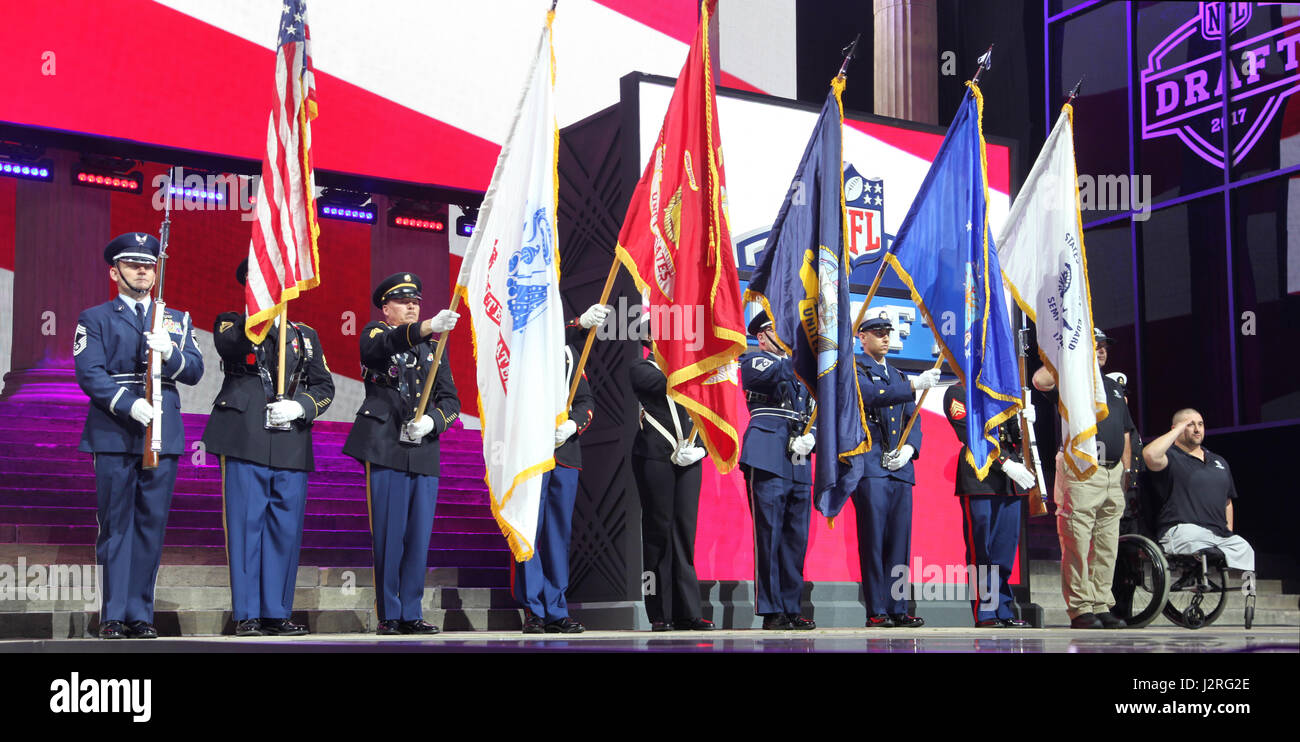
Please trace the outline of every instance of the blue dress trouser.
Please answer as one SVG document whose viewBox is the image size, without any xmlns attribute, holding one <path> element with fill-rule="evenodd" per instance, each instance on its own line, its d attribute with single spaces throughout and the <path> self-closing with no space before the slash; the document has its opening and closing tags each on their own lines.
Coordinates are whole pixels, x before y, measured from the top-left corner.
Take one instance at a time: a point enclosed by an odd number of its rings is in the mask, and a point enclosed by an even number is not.
<svg viewBox="0 0 1300 742">
<path fill-rule="evenodd" d="M 565 594 L 569 583 L 569 548 L 572 530 L 572 518 L 577 492 L 580 470 L 556 464 L 554 469 L 543 475 L 537 539 L 532 559 L 521 563 L 514 563 L 512 591 L 516 600 L 532 614 L 541 617 L 549 624 L 569 616 Z"/>
<path fill-rule="evenodd" d="M 895 569 L 900 565 L 906 566 L 910 550 L 912 503 L 912 484 L 890 477 L 864 477 L 853 495 L 857 521 L 858 547 L 864 598 L 868 616 L 908 613 L 907 585 L 895 586 L 900 570 L 905 576 L 907 571 Z"/>
<path fill-rule="evenodd" d="M 799 616 L 802 612 L 803 571 L 811 516 L 811 487 L 766 471 L 746 467 L 746 477 L 750 492 L 750 503 L 755 535 L 755 608 L 758 615 L 786 614 Z"/>
<path fill-rule="evenodd" d="M 971 604 L 976 621 L 994 618 L 1015 618 L 1013 607 L 1014 599 L 1010 586 L 1010 579 L 1018 546 L 1021 516 L 1021 497 L 993 495 L 961 496 L 965 540 L 967 549 L 967 563 L 976 567 L 975 589 L 977 598 Z"/>
<path fill-rule="evenodd" d="M 399 471 L 367 463 L 368 499 L 373 549 L 377 612 L 379 621 L 393 620 L 412 621 L 422 619 L 422 601 L 427 570 L 428 552 L 435 512 L 439 477 Z"/>
<path fill-rule="evenodd" d="M 96 543 L 96 557 L 101 573 L 101 597 L 100 620 L 139 621 L 153 622 L 154 589 L 161 558 L 166 523 L 178 467 L 178 456 L 160 456 L 158 467 L 152 470 L 141 469 L 141 454 L 97 453 L 94 457 L 96 486 L 98 533 Z"/>
<path fill-rule="evenodd" d="M 287 619 L 291 616 L 304 521 L 308 472 L 268 467 L 237 458 L 222 457 L 224 513 L 231 580 L 233 618 L 236 622 L 252 618 Z"/>
</svg>

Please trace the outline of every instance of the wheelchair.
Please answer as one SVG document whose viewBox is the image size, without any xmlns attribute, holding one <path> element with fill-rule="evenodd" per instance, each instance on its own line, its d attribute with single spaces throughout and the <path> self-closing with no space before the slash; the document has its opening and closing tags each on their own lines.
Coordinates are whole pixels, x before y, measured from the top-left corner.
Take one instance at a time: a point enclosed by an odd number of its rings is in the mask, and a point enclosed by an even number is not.
<svg viewBox="0 0 1300 742">
<path fill-rule="evenodd" d="M 1116 603 L 1111 613 L 1125 620 L 1130 628 L 1140 628 L 1149 624 L 1161 613 L 1173 624 L 1189 629 L 1198 629 L 1210 625 L 1220 617 L 1227 605 L 1230 589 L 1245 590 L 1244 628 L 1250 629 L 1253 623 L 1256 596 L 1253 575 L 1247 576 L 1242 586 L 1230 588 L 1228 570 L 1223 553 L 1216 548 L 1204 549 L 1192 554 L 1167 554 L 1154 539 L 1155 504 L 1151 489 L 1140 482 L 1129 494 L 1121 529 L 1127 532 L 1119 537 L 1112 590 Z"/>
</svg>

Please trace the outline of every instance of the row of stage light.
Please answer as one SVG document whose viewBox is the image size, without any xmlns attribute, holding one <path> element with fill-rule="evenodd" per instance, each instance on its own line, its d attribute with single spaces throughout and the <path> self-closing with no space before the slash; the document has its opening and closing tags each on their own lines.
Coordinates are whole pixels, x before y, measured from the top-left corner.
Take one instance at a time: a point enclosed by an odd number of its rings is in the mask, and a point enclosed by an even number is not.
<svg viewBox="0 0 1300 742">
<path fill-rule="evenodd" d="M 378 218 L 378 209 L 367 194 L 327 189 L 316 202 L 318 217 L 375 225 Z M 80 164 L 73 167 L 70 177 L 75 185 L 141 195 L 144 191 L 144 175 L 138 170 L 125 172 L 120 168 L 97 168 Z M 404 202 L 387 210 L 387 223 L 390 227 L 435 233 L 445 232 L 449 224 L 446 215 L 425 204 Z M 54 178 L 53 160 L 47 159 L 24 161 L 0 160 L 0 176 L 33 181 L 52 182 Z M 223 188 L 169 187 L 170 195 L 175 198 L 191 199 L 216 205 L 229 202 Z M 475 226 L 474 211 L 466 209 L 470 212 L 457 218 L 455 227 L 457 235 L 470 237 Z M 256 196 L 249 195 L 249 204 L 256 204 Z"/>
</svg>

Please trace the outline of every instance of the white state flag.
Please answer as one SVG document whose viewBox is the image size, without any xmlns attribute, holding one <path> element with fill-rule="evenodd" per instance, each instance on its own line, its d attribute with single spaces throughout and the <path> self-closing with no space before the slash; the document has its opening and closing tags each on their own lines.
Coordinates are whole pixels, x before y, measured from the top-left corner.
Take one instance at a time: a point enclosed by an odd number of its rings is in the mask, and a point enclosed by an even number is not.
<svg viewBox="0 0 1300 742">
<path fill-rule="evenodd" d="M 486 476 L 493 513 L 518 562 L 533 556 L 539 516 L 542 475 L 554 467 L 554 431 L 567 417 L 567 388 L 564 382 L 564 331 L 558 284 L 558 252 L 556 240 L 556 124 L 554 115 L 551 34 L 552 11 L 541 35 L 522 96 L 483 201 L 474 231 L 469 241 L 456 288 L 468 306 L 472 320 Z"/>
<path fill-rule="evenodd" d="M 1036 325 L 1039 355 L 1058 383 L 1060 412 L 1068 440 L 1065 461 L 1079 479 L 1090 477 L 1097 465 L 1096 425 L 1108 415 L 1104 388 L 1096 358 L 1086 260 L 1077 196 L 1077 182 L 1072 123 L 1072 107 L 1066 104 L 1009 213 L 997 244 L 1004 280 L 1018 305 Z M 1108 452 L 1105 457 L 1114 461 L 1121 452 Z"/>
</svg>

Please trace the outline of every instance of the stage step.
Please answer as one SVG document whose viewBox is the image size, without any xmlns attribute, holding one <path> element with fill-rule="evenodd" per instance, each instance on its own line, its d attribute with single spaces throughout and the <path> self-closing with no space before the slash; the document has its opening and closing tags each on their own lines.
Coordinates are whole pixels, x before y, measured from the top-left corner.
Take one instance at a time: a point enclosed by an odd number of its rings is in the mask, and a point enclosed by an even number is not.
<svg viewBox="0 0 1300 742">
<path fill-rule="evenodd" d="M 1255 626 L 1300 626 L 1300 595 L 1288 592 L 1282 579 L 1256 579 Z M 1069 618 L 1060 582 L 1060 561 L 1034 561 L 1031 565 L 1031 601 L 1043 608 L 1046 613 L 1048 625 L 1068 625 Z M 1230 588 L 1227 605 L 1213 626 L 1242 626 L 1244 619 L 1245 595 L 1239 590 L 1240 580 L 1235 576 L 1229 576 Z M 1161 613 L 1148 627 L 1176 627 Z"/>
<path fill-rule="evenodd" d="M 77 450 L 86 417 L 86 406 L 5 401 L 0 401 L 0 548 L 16 556 L 52 564 L 93 563 L 97 532 L 92 455 Z M 430 567 L 463 569 L 473 582 L 465 587 L 501 588 L 508 585 L 510 553 L 490 510 L 484 475 L 481 434 L 455 425 L 443 435 L 437 507 L 429 553 Z M 373 563 L 364 468 L 341 451 L 351 423 L 324 422 L 313 425 L 313 444 L 317 471 L 309 474 L 301 565 L 313 567 L 369 568 Z M 186 414 L 182 416 L 190 452 L 181 457 L 165 538 L 163 565 L 226 565 L 219 458 L 194 448 L 207 422 L 207 415 Z"/>
</svg>

